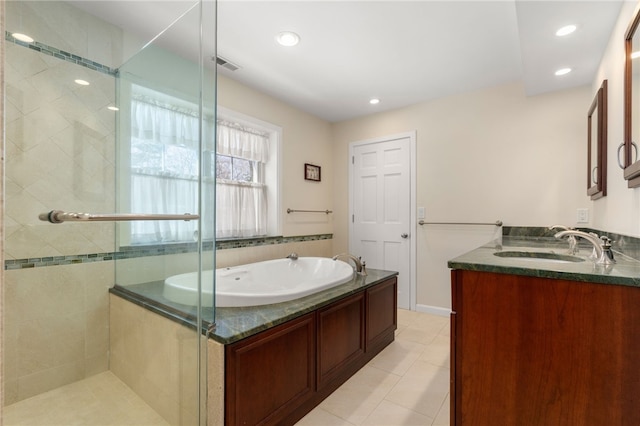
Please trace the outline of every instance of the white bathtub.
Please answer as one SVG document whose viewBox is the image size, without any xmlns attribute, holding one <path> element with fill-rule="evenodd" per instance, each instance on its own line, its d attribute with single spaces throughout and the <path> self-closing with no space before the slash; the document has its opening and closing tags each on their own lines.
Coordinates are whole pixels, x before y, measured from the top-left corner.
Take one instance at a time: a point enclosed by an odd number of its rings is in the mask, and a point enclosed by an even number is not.
<svg viewBox="0 0 640 426">
<path fill-rule="evenodd" d="M 301 257 L 296 260 L 280 259 L 266 261 L 226 268 L 216 269 L 216 307 L 229 307 L 252 306 L 277 303 L 297 299 L 346 282 L 352 278 L 354 273 L 353 267 L 345 262 L 319 257 Z M 197 305 L 197 271 L 169 277 L 164 281 L 163 297 L 174 302 L 189 305 Z M 212 307 L 213 270 L 204 270 L 202 276 L 203 307 Z"/>
</svg>

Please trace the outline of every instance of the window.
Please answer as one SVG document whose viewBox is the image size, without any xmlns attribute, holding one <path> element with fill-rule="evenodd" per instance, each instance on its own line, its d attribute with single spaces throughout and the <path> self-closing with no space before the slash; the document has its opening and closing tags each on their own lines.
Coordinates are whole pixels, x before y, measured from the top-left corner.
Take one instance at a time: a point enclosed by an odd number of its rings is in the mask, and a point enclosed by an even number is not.
<svg viewBox="0 0 640 426">
<path fill-rule="evenodd" d="M 267 215 L 268 211 L 267 192 L 263 169 L 268 162 L 269 154 L 269 134 L 256 129 L 239 123 L 218 119 L 217 128 L 216 174 L 216 237 L 221 238 L 246 237 L 258 236 L 267 234 Z"/>
<path fill-rule="evenodd" d="M 223 110 L 226 114 L 217 120 L 216 133 L 216 145 L 203 143 L 203 217 L 211 217 L 214 204 L 216 208 L 215 238 L 242 238 L 276 234 L 278 228 L 277 209 L 278 191 L 277 174 L 278 128 Z M 198 179 L 200 162 L 199 121 L 197 105 L 134 85 L 132 89 L 131 115 L 130 178 L 130 211 L 137 213 L 161 213 L 176 214 L 197 212 L 199 184 Z M 130 236 L 132 244 L 193 241 L 196 232 L 202 232 L 203 239 L 211 239 L 215 236 L 204 220 L 202 230 L 198 231 L 196 222 L 164 221 L 141 221 L 131 222 Z M 213 135 L 213 118 L 203 120 L 204 135 Z"/>
</svg>

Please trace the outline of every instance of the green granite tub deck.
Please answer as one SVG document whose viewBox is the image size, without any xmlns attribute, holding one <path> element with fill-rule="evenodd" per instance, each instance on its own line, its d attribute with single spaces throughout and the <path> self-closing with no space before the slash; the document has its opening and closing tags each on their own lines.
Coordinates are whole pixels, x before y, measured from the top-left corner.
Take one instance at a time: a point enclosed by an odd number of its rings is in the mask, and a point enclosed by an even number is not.
<svg viewBox="0 0 640 426">
<path fill-rule="evenodd" d="M 501 240 L 496 240 L 449 261 L 448 266 L 452 269 L 470 270 L 568 280 L 640 287 L 640 261 L 619 251 L 614 250 L 615 264 L 607 267 L 595 264 L 588 257 L 592 251 L 592 245 L 580 242 L 579 251 L 575 256 L 584 258 L 584 262 L 553 262 L 543 259 L 539 259 L 511 257 L 499 257 L 494 253 L 512 251 L 550 253 L 566 255 L 569 247 L 566 241 L 539 235 L 533 237 L 504 235 Z"/>
<path fill-rule="evenodd" d="M 246 307 L 215 308 L 215 328 L 208 334 L 211 339 L 223 344 L 229 344 L 258 333 L 272 327 L 310 312 L 395 276 L 398 272 L 371 269 L 367 269 L 368 276 L 355 276 L 351 281 L 317 293 L 299 299 L 275 304 Z M 163 281 L 126 286 L 116 286 L 110 290 L 111 293 L 177 322 L 195 328 L 196 320 L 196 314 L 195 307 L 184 305 L 169 301 L 162 296 Z M 211 308 L 203 308 L 202 318 L 211 318 L 213 313 Z M 206 331 L 210 323 L 205 321 L 203 327 Z"/>
</svg>

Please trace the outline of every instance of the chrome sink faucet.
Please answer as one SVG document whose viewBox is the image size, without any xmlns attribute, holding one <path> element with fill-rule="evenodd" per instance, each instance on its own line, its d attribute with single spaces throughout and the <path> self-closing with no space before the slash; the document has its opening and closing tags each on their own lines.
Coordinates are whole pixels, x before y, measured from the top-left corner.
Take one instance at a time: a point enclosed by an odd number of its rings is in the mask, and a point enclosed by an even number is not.
<svg viewBox="0 0 640 426">
<path fill-rule="evenodd" d="M 610 265 L 616 262 L 613 256 L 613 252 L 611 249 L 611 240 L 605 236 L 599 238 L 597 234 L 593 233 L 588 233 L 577 230 L 566 230 L 556 233 L 555 238 L 561 238 L 565 236 L 571 236 L 580 237 L 588 241 L 592 244 L 594 251 L 594 255 L 592 255 L 596 264 Z"/>
<path fill-rule="evenodd" d="M 343 253 L 337 255 L 332 258 L 334 261 L 342 258 L 346 258 L 352 260 L 355 266 L 355 271 L 363 276 L 367 276 L 366 267 L 366 262 L 362 261 L 361 257 L 357 257 L 351 254 L 347 253 Z"/>
<path fill-rule="evenodd" d="M 567 240 L 569 244 L 569 249 L 568 254 L 574 255 L 578 253 L 579 251 L 577 241 L 574 235 L 569 235 L 568 239 Z M 562 225 L 554 225 L 550 227 L 549 226 L 549 230 L 559 229 L 567 231 L 570 230 L 574 230 L 574 228 L 570 228 L 566 226 Z"/>
</svg>

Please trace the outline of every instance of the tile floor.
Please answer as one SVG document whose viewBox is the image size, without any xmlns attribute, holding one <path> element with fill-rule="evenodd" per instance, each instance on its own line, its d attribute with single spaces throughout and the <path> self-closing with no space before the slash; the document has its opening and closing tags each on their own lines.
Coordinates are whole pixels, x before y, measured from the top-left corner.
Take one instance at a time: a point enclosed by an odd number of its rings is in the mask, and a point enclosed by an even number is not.
<svg viewBox="0 0 640 426">
<path fill-rule="evenodd" d="M 112 373 L 108 371 L 88 378 L 53 390 L 16 403 L 4 408 L 2 422 L 4 426 L 69 426 L 73 425 L 84 426 L 92 425 L 109 426 L 168 426 L 167 422 Z"/>
<path fill-rule="evenodd" d="M 395 341 L 312 411 L 297 423 L 297 426 L 329 426 L 374 425 L 385 426 L 418 425 L 449 426 L 450 337 L 449 318 L 403 310 L 398 310 L 398 326 Z"/>
<path fill-rule="evenodd" d="M 403 310 L 399 310 L 396 340 L 299 422 L 297 426 L 370 425 L 390 426 L 411 425 L 425 425 L 442 426 L 449 425 L 449 318 Z M 164 426 L 168 424 L 132 391 L 110 372 L 106 372 L 28 399 L 4 408 L 3 420 L 4 426 L 23 425 L 55 426 L 62 425 Z"/>
</svg>

